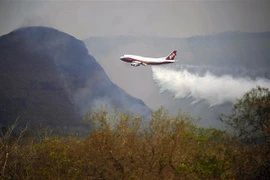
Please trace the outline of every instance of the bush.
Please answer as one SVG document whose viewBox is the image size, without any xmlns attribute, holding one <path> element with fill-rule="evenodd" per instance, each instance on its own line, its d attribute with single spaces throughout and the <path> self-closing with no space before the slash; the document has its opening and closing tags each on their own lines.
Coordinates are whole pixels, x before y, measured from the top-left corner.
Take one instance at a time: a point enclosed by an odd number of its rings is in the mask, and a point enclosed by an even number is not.
<svg viewBox="0 0 270 180">
<path fill-rule="evenodd" d="M 193 179 L 247 179 L 247 177 L 256 177 L 251 173 L 256 173 L 251 163 L 260 159 L 254 155 L 259 151 L 258 147 L 240 146 L 237 139 L 233 139 L 226 132 L 211 128 L 200 128 L 195 125 L 196 120 L 190 116 L 181 112 L 176 116 L 171 116 L 165 109 L 161 108 L 154 112 L 147 126 L 141 117 L 117 111 L 111 114 L 104 109 L 90 113 L 85 118 L 92 126 L 92 131 L 86 138 L 79 138 L 75 136 L 63 137 L 47 137 L 38 141 L 33 140 L 36 138 L 25 137 L 19 141 L 7 141 L 1 138 L 1 175 L 2 179 Z M 4 147 L 8 147 L 8 158 L 2 150 Z"/>
</svg>

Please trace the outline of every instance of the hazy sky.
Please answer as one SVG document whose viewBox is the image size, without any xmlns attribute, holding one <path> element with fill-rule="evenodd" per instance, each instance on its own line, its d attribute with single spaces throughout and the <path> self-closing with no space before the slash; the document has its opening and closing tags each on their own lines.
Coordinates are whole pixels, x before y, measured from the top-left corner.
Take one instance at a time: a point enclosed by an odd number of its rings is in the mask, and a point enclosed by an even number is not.
<svg viewBox="0 0 270 180">
<path fill-rule="evenodd" d="M 92 36 L 138 35 L 153 36 L 176 37 L 185 37 L 204 34 L 209 34 L 231 30 L 234 31 L 245 31 L 249 32 L 270 31 L 270 0 L 262 1 L 258 0 L 250 1 L 244 0 L 238 1 L 206 0 L 194 1 L 196 0 L 184 1 L 128 1 L 69 1 L 62 0 L 46 1 L 13 1 L 1 0 L 0 5 L 0 35 L 6 34 L 13 30 L 23 26 L 40 25 L 53 27 L 70 34 L 82 40 Z"/>
</svg>

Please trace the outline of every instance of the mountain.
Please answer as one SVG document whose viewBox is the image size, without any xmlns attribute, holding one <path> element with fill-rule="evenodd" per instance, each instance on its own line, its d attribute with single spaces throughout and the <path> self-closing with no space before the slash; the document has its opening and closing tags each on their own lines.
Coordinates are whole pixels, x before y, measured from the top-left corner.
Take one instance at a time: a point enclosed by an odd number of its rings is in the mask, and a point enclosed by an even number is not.
<svg viewBox="0 0 270 180">
<path fill-rule="evenodd" d="M 183 68 L 195 74 L 203 75 L 208 72 L 216 76 L 229 75 L 236 77 L 249 77 L 254 80 L 259 77 L 270 78 L 269 67 L 270 69 L 270 32 L 255 33 L 233 32 L 225 32 L 223 33 L 185 38 L 148 37 L 121 36 L 111 37 L 90 37 L 84 41 L 90 53 L 94 55 L 112 80 L 112 81 L 135 97 L 142 99 L 150 109 L 156 109 L 163 106 L 173 113 L 176 113 L 179 108 L 195 116 L 202 117 L 201 121 L 204 126 L 216 126 L 221 123 L 216 118 L 221 113 L 225 113 L 229 112 L 231 108 L 231 104 L 225 104 L 209 109 L 208 103 L 191 104 L 192 99 L 174 99 L 172 94 L 168 92 L 160 93 L 160 89 L 153 80 L 153 70 L 150 66 L 135 68 L 126 63 L 120 61 L 119 57 L 125 54 L 133 54 L 152 57 L 163 57 L 167 55 L 174 49 L 178 50 L 178 54 L 176 58 L 178 62 L 173 64 L 161 66 L 160 67 L 168 68 L 178 70 Z M 117 68 L 117 73 L 113 70 Z M 125 74 L 124 78 L 121 74 Z"/>
<path fill-rule="evenodd" d="M 83 42 L 63 32 L 47 27 L 25 27 L 13 31 L 5 35 L 0 37 L 0 56 L 1 60 L 0 69 L 0 92 L 1 96 L 0 105 L 0 123 L 5 126 L 14 122 L 17 117 L 19 117 L 19 123 L 29 123 L 33 126 L 42 125 L 60 127 L 72 127 L 80 124 L 83 116 L 86 112 L 90 111 L 93 105 L 106 105 L 110 106 L 115 105 L 120 109 L 129 111 L 133 113 L 140 114 L 144 117 L 150 115 L 150 110 L 141 100 L 134 98 L 117 86 L 110 80 L 101 66 L 96 61 L 94 57 L 89 54 Z"/>
</svg>

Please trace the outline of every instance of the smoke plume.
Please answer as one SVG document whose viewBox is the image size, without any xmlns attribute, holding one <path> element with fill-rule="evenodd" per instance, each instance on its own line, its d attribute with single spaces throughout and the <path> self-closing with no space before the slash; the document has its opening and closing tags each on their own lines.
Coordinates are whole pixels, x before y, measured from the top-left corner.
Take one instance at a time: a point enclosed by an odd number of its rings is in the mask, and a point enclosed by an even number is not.
<svg viewBox="0 0 270 180">
<path fill-rule="evenodd" d="M 204 67 L 194 67 L 182 66 L 177 69 L 173 69 L 169 67 L 162 67 L 152 67 L 153 78 L 159 87 L 161 93 L 166 91 L 172 93 L 175 99 L 188 98 L 192 98 L 193 100 L 192 104 L 202 101 L 209 103 L 210 106 L 220 105 L 226 103 L 234 103 L 237 98 L 241 98 L 246 92 L 257 86 L 261 86 L 263 87 L 270 88 L 270 81 L 265 77 L 254 77 L 254 73 L 257 71 L 250 72 L 251 76 L 247 76 L 248 72 L 247 70 L 239 72 L 237 77 L 236 73 L 231 73 L 232 69 L 226 73 L 226 69 L 223 67 L 223 74 L 215 72 L 222 72 L 221 69 L 213 68 L 212 69 Z M 258 71 L 259 72 L 263 72 L 262 70 Z"/>
</svg>

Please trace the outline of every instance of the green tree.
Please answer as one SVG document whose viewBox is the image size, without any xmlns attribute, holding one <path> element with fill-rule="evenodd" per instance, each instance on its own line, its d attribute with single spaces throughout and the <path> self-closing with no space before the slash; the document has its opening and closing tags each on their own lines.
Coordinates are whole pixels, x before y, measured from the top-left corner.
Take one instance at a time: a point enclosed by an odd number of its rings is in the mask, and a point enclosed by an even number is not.
<svg viewBox="0 0 270 180">
<path fill-rule="evenodd" d="M 258 86 L 255 88 L 253 88 L 248 92 L 240 99 L 238 99 L 236 103 L 233 107 L 231 115 L 221 115 L 220 119 L 231 127 L 232 127 L 236 135 L 241 138 L 247 140 L 260 140 L 265 138 L 269 138 L 270 132 L 270 92 L 268 88 L 265 88 Z"/>
</svg>

